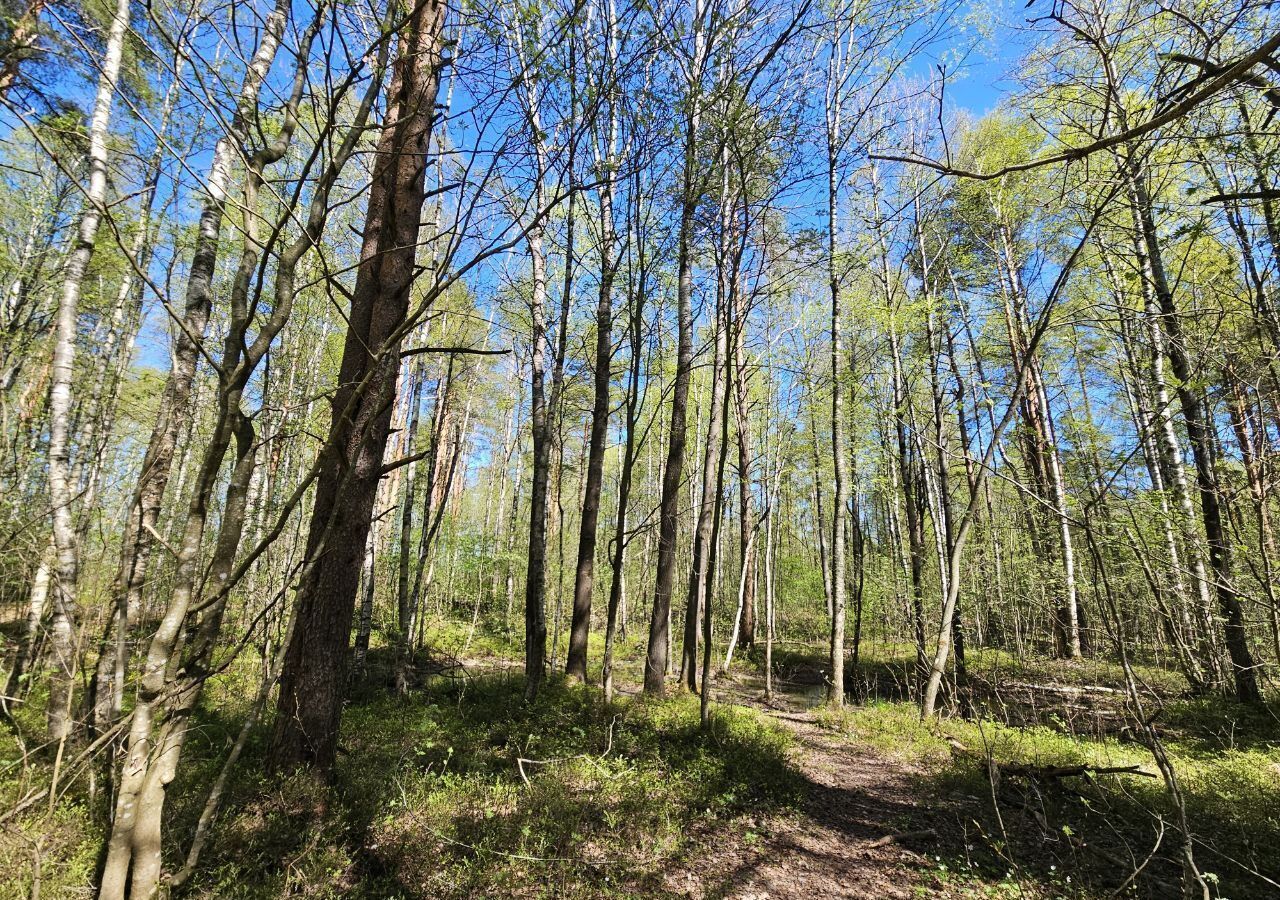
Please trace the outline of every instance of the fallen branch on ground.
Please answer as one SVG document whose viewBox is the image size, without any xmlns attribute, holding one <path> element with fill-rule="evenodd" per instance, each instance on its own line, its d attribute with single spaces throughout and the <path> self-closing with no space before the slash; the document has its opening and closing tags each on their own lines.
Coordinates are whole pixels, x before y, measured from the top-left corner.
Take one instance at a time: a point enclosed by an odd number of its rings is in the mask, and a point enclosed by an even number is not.
<svg viewBox="0 0 1280 900">
<path fill-rule="evenodd" d="M 585 760 L 594 764 L 599 768 L 599 761 L 608 756 L 612 748 L 614 727 L 622 716 L 616 714 L 611 721 L 608 728 L 608 741 L 604 752 L 597 756 L 585 753 L 564 757 L 560 757 L 544 760 L 516 757 L 517 767 L 521 778 L 526 785 L 531 785 L 530 780 L 525 770 L 525 765 L 550 765 L 556 763 L 579 759 Z"/>
<path fill-rule="evenodd" d="M 1130 774 L 1153 778 L 1158 777 L 1153 773 L 1145 771 L 1138 765 L 1111 767 L 1102 767 L 1090 765 L 1058 766 L 1037 766 L 1015 763 L 994 763 L 994 768 L 1000 776 L 1011 777 L 1023 777 L 1041 781 L 1047 781 L 1069 777 Z"/>
<path fill-rule="evenodd" d="M 936 834 L 934 829 L 924 829 L 918 830 L 886 835 L 872 841 L 868 844 L 868 848 L 877 848 L 917 838 L 932 837 Z"/>
</svg>

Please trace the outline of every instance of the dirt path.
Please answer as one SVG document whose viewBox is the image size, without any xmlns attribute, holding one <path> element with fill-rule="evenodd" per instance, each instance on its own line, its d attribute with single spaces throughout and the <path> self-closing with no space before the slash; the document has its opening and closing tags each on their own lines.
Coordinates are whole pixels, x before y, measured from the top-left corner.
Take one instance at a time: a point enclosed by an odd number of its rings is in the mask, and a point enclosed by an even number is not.
<svg viewBox="0 0 1280 900">
<path fill-rule="evenodd" d="M 799 812 L 773 814 L 699 837 L 703 852 L 692 855 L 689 869 L 671 875 L 667 885 L 675 893 L 693 897 L 726 897 L 747 900 L 819 900 L 823 898 L 903 898 L 946 895 L 926 872 L 933 862 L 929 852 L 943 823 L 940 816 L 920 797 L 909 766 L 853 746 L 817 726 L 808 712 L 765 708 L 745 691 L 731 689 L 720 698 L 760 709 L 795 734 L 794 764 L 809 784 L 806 798 Z"/>
</svg>

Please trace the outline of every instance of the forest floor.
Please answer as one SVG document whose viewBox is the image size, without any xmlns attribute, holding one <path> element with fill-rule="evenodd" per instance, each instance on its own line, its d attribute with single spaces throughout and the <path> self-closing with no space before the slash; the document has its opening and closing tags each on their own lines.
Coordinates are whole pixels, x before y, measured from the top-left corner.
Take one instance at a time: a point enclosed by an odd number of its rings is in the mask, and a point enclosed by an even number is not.
<svg viewBox="0 0 1280 900">
<path fill-rule="evenodd" d="M 835 714 L 824 708 L 825 677 L 819 654 L 798 653 L 780 658 L 788 678 L 775 680 L 772 698 L 766 702 L 763 679 L 749 668 L 715 679 L 715 702 L 756 710 L 791 735 L 787 760 L 804 780 L 803 800 L 797 807 L 699 831 L 687 863 L 665 880 L 673 895 L 751 900 L 807 900 L 812 897 L 905 898 L 1169 896 L 1179 894 L 1180 871 L 1157 767 L 1131 734 L 1117 667 L 1102 662 L 1029 666 L 998 657 L 981 657 L 970 688 L 975 702 L 988 717 L 997 708 L 1003 717 L 945 721 L 928 726 L 915 721 L 915 706 L 894 693 L 903 683 L 882 660 L 846 674 L 860 679 L 864 701 Z M 1157 668 L 1139 673 L 1169 721 L 1160 730 L 1182 772 L 1193 827 L 1206 829 L 1197 839 L 1201 867 L 1213 897 L 1280 897 L 1273 846 L 1280 820 L 1268 806 L 1280 797 L 1274 786 L 1280 767 L 1280 732 L 1274 708 L 1254 714 L 1233 706 L 1209 716 L 1209 703 L 1180 701 L 1176 680 Z M 1135 768 L 1111 777 L 1089 774 L 1021 779 L 1010 772 L 1078 766 Z"/>
<path fill-rule="evenodd" d="M 746 820 L 745 826 L 709 828 L 696 836 L 697 849 L 687 854 L 691 864 L 668 877 L 667 886 L 675 895 L 753 900 L 811 900 L 816 897 L 880 898 L 1059 897 L 1053 886 L 1010 872 L 1003 877 L 972 859 L 977 798 L 922 789 L 931 775 L 929 766 L 842 734 L 819 704 L 826 695 L 820 668 L 801 662 L 786 680 L 776 680 L 771 700 L 765 701 L 762 677 L 739 672 L 717 679 L 713 692 L 717 702 L 755 709 L 791 734 L 788 761 L 804 779 L 804 798 L 797 808 Z M 1051 877 L 1057 870 L 1044 865 Z"/>
<path fill-rule="evenodd" d="M 619 698 L 606 704 L 598 688 L 549 678 L 535 704 L 525 704 L 517 649 L 477 636 L 439 633 L 407 695 L 393 692 L 385 656 L 376 651 L 345 712 L 335 783 L 267 776 L 265 729 L 255 730 L 228 787 L 227 802 L 195 876 L 175 897 L 259 900 L 284 896 L 370 900 L 437 898 L 737 898 L 741 900 L 841 898 L 1159 898 L 1179 894 L 1178 834 L 1173 810 L 1148 750 L 1132 737 L 1115 666 L 1100 658 L 1077 663 L 1019 660 L 990 650 L 971 654 L 970 687 L 976 714 L 923 724 L 906 687 L 910 648 L 873 647 L 845 674 L 852 691 L 845 712 L 827 710 L 821 647 L 778 649 L 774 697 L 766 703 L 759 654 L 742 654 L 729 675 L 714 679 L 711 726 L 699 724 L 698 698 L 672 684 L 664 701 L 640 696 L 637 671 L 619 671 Z M 1280 705 L 1249 711 L 1217 698 L 1186 698 L 1172 674 L 1153 666 L 1140 672 L 1159 711 L 1158 729 L 1178 773 L 1199 861 L 1215 899 L 1280 898 Z M 65 785 L 65 802 L 0 820 L 0 898 L 29 898 L 37 859 L 45 897 L 89 897 L 107 820 L 104 794 L 81 777 Z M 205 798 L 239 726 L 257 675 L 247 665 L 210 685 L 171 797 L 166 830 L 166 866 L 180 865 Z M 25 749 L 40 729 L 40 698 L 34 695 L 0 731 L 0 810 L 48 777 L 48 759 Z M 1041 767 L 1082 768 L 1076 775 L 1035 777 Z M 1086 767 L 1132 767 L 1133 771 L 1093 776 Z"/>
<path fill-rule="evenodd" d="M 935 875 L 940 865 L 928 852 L 937 839 L 939 817 L 928 802 L 921 802 L 915 782 L 921 771 L 836 739 L 807 713 L 768 712 L 794 735 L 791 760 L 806 781 L 805 798 L 797 811 L 748 820 L 745 828 L 720 828 L 699 836 L 700 850 L 690 854 L 691 864 L 667 879 L 672 892 L 701 897 L 732 897 L 744 900 L 809 900 L 816 897 L 849 898 L 905 898 L 951 894 Z"/>
</svg>

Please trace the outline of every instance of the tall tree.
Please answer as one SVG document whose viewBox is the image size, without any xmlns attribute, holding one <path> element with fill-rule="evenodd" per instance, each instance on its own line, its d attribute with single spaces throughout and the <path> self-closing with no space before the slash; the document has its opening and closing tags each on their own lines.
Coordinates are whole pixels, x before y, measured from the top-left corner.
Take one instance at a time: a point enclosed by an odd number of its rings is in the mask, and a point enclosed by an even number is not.
<svg viewBox="0 0 1280 900">
<path fill-rule="evenodd" d="M 84 207 L 77 230 L 75 244 L 65 267 L 61 298 L 57 310 L 49 409 L 49 493 L 53 511 L 53 540 L 56 551 L 52 636 L 52 647 L 56 660 L 48 697 L 47 718 L 49 736 L 52 741 L 65 741 L 71 730 L 73 682 L 77 661 L 77 588 L 80 550 L 73 510 L 76 488 L 73 480 L 71 425 L 81 291 L 94 251 L 99 227 L 107 211 L 109 132 L 112 107 L 117 91 L 130 12 L 129 0 L 118 0 L 110 24 L 100 66 L 96 93 L 88 130 L 88 176 L 84 191 Z"/>
<path fill-rule="evenodd" d="M 281 673 L 277 718 L 272 743 L 273 762 L 282 768 L 305 765 L 326 773 L 334 763 L 346 678 L 351 623 L 359 575 L 359 561 L 370 526 L 373 504 L 381 477 L 406 328 L 426 185 L 427 161 L 442 70 L 446 5 L 436 0 L 418 0 L 402 34 L 387 93 L 386 111 L 375 157 L 361 250 L 329 434 L 323 451 L 307 545 L 308 568 L 297 590 L 297 621 Z"/>
<path fill-rule="evenodd" d="M 693 360 L 693 315 L 692 308 L 695 216 L 703 191 L 699 154 L 699 134 L 702 115 L 702 85 L 708 63 L 708 18 L 712 4 L 706 0 L 693 0 L 689 33 L 691 43 L 685 63 L 681 128 L 682 158 L 679 192 L 679 220 L 677 244 L 677 364 L 673 385 L 667 456 L 663 470 L 659 516 L 659 533 L 654 592 L 644 673 L 644 691 L 651 694 L 663 695 L 668 662 L 671 597 L 676 565 L 676 541 L 679 522 L 679 497 L 684 467 L 688 398 Z"/>
</svg>

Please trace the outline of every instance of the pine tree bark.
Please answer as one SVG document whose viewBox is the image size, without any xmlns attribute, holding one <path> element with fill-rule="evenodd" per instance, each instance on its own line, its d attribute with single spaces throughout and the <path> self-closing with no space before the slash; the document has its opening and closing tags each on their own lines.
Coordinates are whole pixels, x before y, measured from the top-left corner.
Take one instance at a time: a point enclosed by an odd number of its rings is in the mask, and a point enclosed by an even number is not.
<svg viewBox="0 0 1280 900">
<path fill-rule="evenodd" d="M 329 435 L 323 452 L 306 555 L 312 566 L 297 588 L 297 623 L 282 670 L 272 751 L 274 764 L 282 770 L 304 765 L 326 775 L 334 764 L 349 657 L 350 633 L 359 569 L 382 469 L 398 375 L 424 200 L 427 163 L 441 73 L 445 3 L 423 0 L 411 11 L 388 89 L 387 109 L 375 162 L 362 247 Z"/>
</svg>

